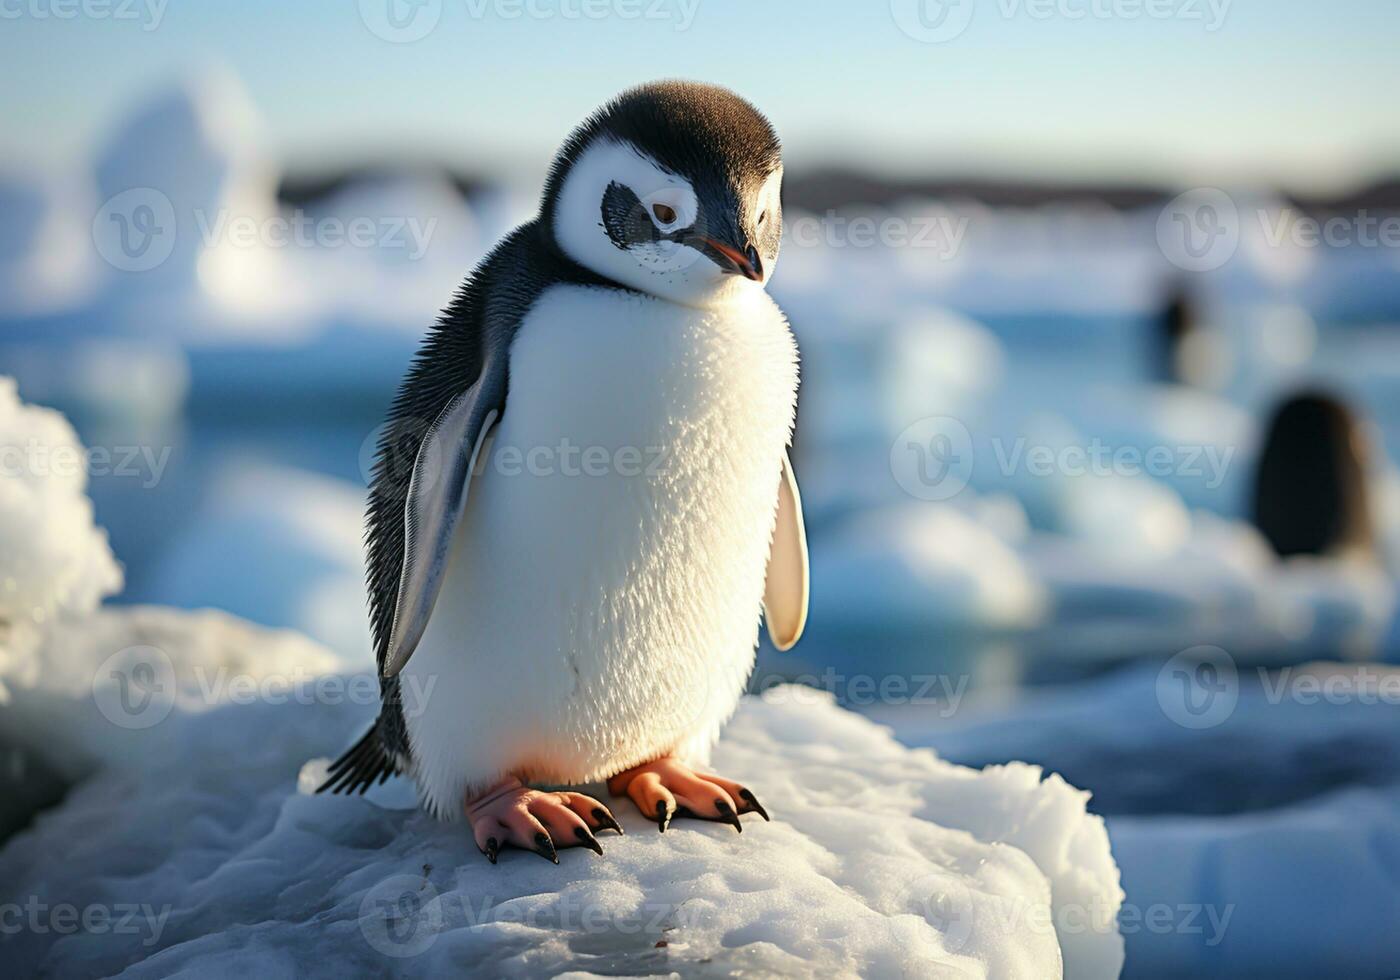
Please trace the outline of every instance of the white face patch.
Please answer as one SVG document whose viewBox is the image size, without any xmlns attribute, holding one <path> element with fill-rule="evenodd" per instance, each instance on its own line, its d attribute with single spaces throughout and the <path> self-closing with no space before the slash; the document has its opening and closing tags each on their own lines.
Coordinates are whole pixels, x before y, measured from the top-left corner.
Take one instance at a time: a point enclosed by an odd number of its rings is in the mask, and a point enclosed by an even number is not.
<svg viewBox="0 0 1400 980">
<path fill-rule="evenodd" d="M 688 244 L 666 239 L 620 247 L 609 235 L 602 216 L 604 199 L 611 185 L 618 184 L 637 197 L 648 219 L 662 236 L 693 226 L 699 217 L 697 196 L 687 180 L 668 171 L 629 144 L 603 139 L 588 147 L 570 169 L 561 188 L 555 210 L 554 236 L 565 253 L 588 269 L 649 294 L 691 305 L 708 305 L 728 295 L 737 277 L 725 275 L 706 255 Z"/>
<path fill-rule="evenodd" d="M 764 245 L 771 241 L 773 252 L 764 262 L 763 279 L 765 284 L 770 279 L 777 264 L 777 250 L 781 243 L 781 188 L 783 171 L 779 166 L 765 181 L 756 197 L 755 204 L 755 222 L 760 251 L 764 251 Z"/>
<path fill-rule="evenodd" d="M 783 175 L 783 169 L 779 166 L 765 181 L 756 198 L 757 214 L 761 216 L 767 214 L 765 221 L 777 220 L 780 213 L 781 187 Z"/>
</svg>

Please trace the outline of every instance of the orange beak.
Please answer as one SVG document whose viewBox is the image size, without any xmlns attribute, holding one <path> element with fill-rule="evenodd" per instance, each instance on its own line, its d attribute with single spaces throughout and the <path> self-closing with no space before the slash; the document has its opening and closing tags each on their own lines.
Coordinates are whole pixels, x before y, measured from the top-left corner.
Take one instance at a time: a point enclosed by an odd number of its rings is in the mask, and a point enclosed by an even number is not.
<svg viewBox="0 0 1400 980">
<path fill-rule="evenodd" d="M 709 237 L 702 237 L 702 241 L 725 259 L 731 266 L 730 271 L 740 274 L 751 280 L 761 282 L 763 277 L 760 263 L 757 258 L 757 254 L 750 248 L 750 255 L 746 255 L 734 247 Z"/>
</svg>

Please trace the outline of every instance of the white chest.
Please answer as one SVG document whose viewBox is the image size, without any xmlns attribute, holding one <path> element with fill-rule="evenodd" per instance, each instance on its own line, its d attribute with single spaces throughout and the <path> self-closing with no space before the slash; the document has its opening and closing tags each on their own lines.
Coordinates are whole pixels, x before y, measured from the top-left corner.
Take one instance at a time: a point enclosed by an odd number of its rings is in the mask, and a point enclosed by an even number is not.
<svg viewBox="0 0 1400 980">
<path fill-rule="evenodd" d="M 511 346 L 508 404 L 475 477 L 441 596 L 409 671 L 434 672 L 439 688 L 412 730 L 439 743 L 453 732 L 477 754 L 557 780 L 590 779 L 687 743 L 708 744 L 733 709 L 752 664 L 782 456 L 793 421 L 797 382 L 796 347 L 779 309 L 757 288 L 722 310 L 702 311 L 619 291 L 557 286 L 538 299 Z M 486 764 L 463 760 L 452 790 Z"/>
</svg>

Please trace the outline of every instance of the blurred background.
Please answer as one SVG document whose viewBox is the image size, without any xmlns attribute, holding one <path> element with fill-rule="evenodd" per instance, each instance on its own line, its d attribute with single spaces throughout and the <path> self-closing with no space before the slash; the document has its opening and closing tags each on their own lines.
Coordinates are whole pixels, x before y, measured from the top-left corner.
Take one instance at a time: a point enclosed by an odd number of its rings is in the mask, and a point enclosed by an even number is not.
<svg viewBox="0 0 1400 980">
<path fill-rule="evenodd" d="M 382 0 L 220 5 L 171 0 L 15 0 L 0 16 L 0 366 L 25 401 L 61 409 L 85 445 L 88 489 L 126 581 L 109 603 L 213 607 L 308 635 L 369 670 L 360 542 L 363 501 L 377 427 L 424 329 L 484 251 L 532 212 L 556 145 L 594 106 L 634 83 L 672 75 L 729 85 L 767 113 L 784 139 L 786 239 L 771 291 L 789 315 L 803 354 L 803 382 L 794 459 L 805 502 L 813 575 L 809 632 L 791 655 L 762 650 L 754 688 L 799 678 L 959 763 L 1038 762 L 1095 795 L 1091 808 L 1107 817 L 1131 904 L 1238 903 L 1224 938 L 1126 928 L 1129 974 L 1162 962 L 1253 967 L 1280 952 L 1280 919 L 1346 918 L 1349 888 L 1394 922 L 1400 846 L 1396 587 L 1400 545 L 1400 151 L 1394 113 L 1400 10 L 1394 3 L 1096 0 L 758 4 L 705 0 Z M 1294 874 L 1284 882 L 1255 873 L 1286 859 Z M 1303 890 L 1320 898 L 1305 916 L 1291 904 Z"/>
</svg>

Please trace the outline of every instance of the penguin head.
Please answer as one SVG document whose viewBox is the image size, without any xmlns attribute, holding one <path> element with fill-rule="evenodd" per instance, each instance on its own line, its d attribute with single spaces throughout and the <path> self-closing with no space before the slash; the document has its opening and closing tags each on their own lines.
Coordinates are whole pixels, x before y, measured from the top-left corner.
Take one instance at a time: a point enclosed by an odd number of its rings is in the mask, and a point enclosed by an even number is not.
<svg viewBox="0 0 1400 980">
<path fill-rule="evenodd" d="M 692 305 L 714 305 L 745 290 L 763 288 L 774 269 L 782 233 L 780 194 L 782 171 L 779 141 L 770 124 L 752 105 L 726 89 L 703 84 L 671 81 L 649 84 L 627 91 L 594 113 L 566 141 L 555 160 L 544 193 L 540 222 L 559 248 L 571 259 L 593 272 L 652 295 Z"/>
</svg>

